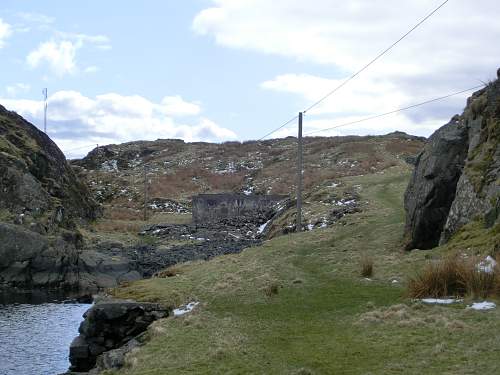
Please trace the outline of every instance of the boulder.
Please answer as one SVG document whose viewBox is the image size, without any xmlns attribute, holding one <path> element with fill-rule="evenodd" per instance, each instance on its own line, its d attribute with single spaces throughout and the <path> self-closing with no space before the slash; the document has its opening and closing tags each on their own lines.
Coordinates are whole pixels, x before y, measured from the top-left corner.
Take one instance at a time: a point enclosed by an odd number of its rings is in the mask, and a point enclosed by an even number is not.
<svg viewBox="0 0 500 375">
<path fill-rule="evenodd" d="M 0 286 L 25 289 L 34 288 L 76 288 L 78 283 L 78 235 L 70 235 L 60 236 L 51 239 L 28 230 L 18 225 L 0 223 L 0 262 Z"/>
<path fill-rule="evenodd" d="M 79 372 L 90 371 L 98 362 L 101 369 L 117 368 L 123 366 L 125 354 L 133 348 L 139 345 L 141 333 L 145 332 L 149 325 L 154 321 L 168 316 L 171 311 L 158 304 L 116 300 L 104 300 L 91 307 L 84 315 L 84 319 L 79 328 L 80 335 L 72 341 L 70 352 L 71 371 Z"/>
</svg>

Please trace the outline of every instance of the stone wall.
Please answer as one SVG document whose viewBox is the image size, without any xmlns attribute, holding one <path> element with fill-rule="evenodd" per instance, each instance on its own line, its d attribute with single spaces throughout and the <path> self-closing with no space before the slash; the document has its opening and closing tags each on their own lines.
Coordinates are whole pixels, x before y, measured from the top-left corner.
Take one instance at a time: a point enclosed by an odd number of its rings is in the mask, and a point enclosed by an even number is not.
<svg viewBox="0 0 500 375">
<path fill-rule="evenodd" d="M 233 194 L 203 194 L 193 197 L 192 205 L 193 215 L 193 220 L 195 223 L 210 222 L 216 222 L 225 219 L 237 218 L 241 217 L 260 216 L 274 210 L 274 206 L 279 202 L 289 197 L 280 195 L 255 195 Z"/>
</svg>

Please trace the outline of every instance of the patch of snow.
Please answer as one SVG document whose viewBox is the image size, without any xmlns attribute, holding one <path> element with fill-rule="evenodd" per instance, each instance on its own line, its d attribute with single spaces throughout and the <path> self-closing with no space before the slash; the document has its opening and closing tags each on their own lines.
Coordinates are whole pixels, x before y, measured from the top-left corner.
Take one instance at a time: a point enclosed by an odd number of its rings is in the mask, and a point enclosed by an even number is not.
<svg viewBox="0 0 500 375">
<path fill-rule="evenodd" d="M 494 309 L 496 308 L 496 304 L 492 302 L 482 301 L 484 302 L 476 302 L 469 306 L 467 306 L 467 309 L 480 310 L 487 310 Z"/>
<path fill-rule="evenodd" d="M 102 170 L 110 172 L 114 171 L 118 171 L 118 169 L 117 160 L 109 160 L 102 163 L 101 168 Z"/>
<path fill-rule="evenodd" d="M 181 316 L 192 311 L 199 303 L 200 302 L 191 302 L 184 306 L 173 310 L 173 313 L 175 317 Z"/>
<path fill-rule="evenodd" d="M 307 227 L 308 231 L 310 231 L 314 229 L 314 225 L 312 224 L 308 224 Z"/>
<path fill-rule="evenodd" d="M 492 273 L 494 272 L 494 268 L 497 266 L 497 262 L 491 256 L 487 256 L 484 261 L 481 261 L 477 266 L 478 271 L 484 272 L 487 273 Z"/>
<path fill-rule="evenodd" d="M 364 278 L 364 280 L 368 281 L 372 281 L 372 279 L 370 278 Z"/>
<path fill-rule="evenodd" d="M 247 196 L 252 194 L 254 189 L 254 187 L 250 186 L 246 188 L 243 192 L 243 194 L 247 195 Z"/>
<path fill-rule="evenodd" d="M 330 184 L 332 185 L 326 186 L 330 188 L 335 188 L 341 185 L 339 184 L 341 183 L 337 183 L 333 182 Z"/>
<path fill-rule="evenodd" d="M 461 299 L 454 299 L 452 298 L 448 299 L 430 298 L 425 298 L 420 300 L 423 302 L 429 304 L 449 304 L 458 303 L 464 301 Z"/>
<path fill-rule="evenodd" d="M 350 200 L 342 200 L 344 199 L 337 201 L 335 200 L 331 203 L 338 206 L 346 206 L 355 204 L 357 202 L 354 199 Z"/>
<path fill-rule="evenodd" d="M 258 234 L 262 234 L 265 229 L 271 220 L 268 221 L 260 226 L 258 230 Z"/>
<path fill-rule="evenodd" d="M 396 279 L 394 279 L 390 282 L 393 284 L 399 283 L 400 282 Z"/>
</svg>

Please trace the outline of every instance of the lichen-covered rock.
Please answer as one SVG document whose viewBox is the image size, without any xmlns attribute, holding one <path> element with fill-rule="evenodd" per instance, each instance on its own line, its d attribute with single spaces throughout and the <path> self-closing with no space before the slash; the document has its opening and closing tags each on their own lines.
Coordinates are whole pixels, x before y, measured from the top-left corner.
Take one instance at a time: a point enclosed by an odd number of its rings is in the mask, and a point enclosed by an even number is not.
<svg viewBox="0 0 500 375">
<path fill-rule="evenodd" d="M 79 372 L 88 371 L 95 367 L 99 356 L 99 364 L 101 368 L 118 368 L 123 365 L 124 358 L 127 351 L 138 345 L 137 336 L 144 332 L 152 322 L 168 316 L 170 311 L 157 304 L 115 300 L 105 300 L 98 303 L 90 308 L 84 315 L 85 320 L 81 324 L 79 329 L 80 335 L 74 339 L 70 347 L 70 358 L 71 366 L 70 370 Z"/>
<path fill-rule="evenodd" d="M 0 208 L 1 214 L 0 221 L 9 221 L 36 227 L 40 230 L 49 232 L 59 227 L 72 228 L 74 220 L 87 220 L 94 219 L 98 213 L 98 208 L 85 185 L 77 177 L 72 168 L 67 162 L 64 155 L 53 141 L 44 133 L 15 113 L 11 112 L 0 106 Z"/>
<path fill-rule="evenodd" d="M 500 207 L 500 81 L 496 80 L 483 89 L 473 94 L 468 100 L 467 105 L 462 115 L 454 117 L 451 122 L 438 130 L 432 135 L 417 160 L 415 169 L 405 195 L 406 222 L 405 239 L 407 249 L 419 248 L 426 249 L 445 243 L 464 225 L 477 218 L 484 219 L 486 225 L 491 226 L 498 222 Z"/>
</svg>

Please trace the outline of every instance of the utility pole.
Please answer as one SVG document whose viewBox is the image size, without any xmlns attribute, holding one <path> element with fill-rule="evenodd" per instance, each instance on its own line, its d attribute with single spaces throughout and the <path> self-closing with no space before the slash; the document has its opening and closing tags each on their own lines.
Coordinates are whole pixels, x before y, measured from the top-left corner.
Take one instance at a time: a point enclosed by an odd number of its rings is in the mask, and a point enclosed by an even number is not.
<svg viewBox="0 0 500 375">
<path fill-rule="evenodd" d="M 48 90 L 49 89 L 45 88 L 42 91 L 43 96 L 44 94 L 44 131 L 46 135 L 47 133 L 47 115 L 48 101 L 47 103 L 48 95 Z"/>
<path fill-rule="evenodd" d="M 147 171 L 147 165 L 145 164 L 143 165 L 144 185 L 144 208 L 143 217 L 144 221 L 147 221 L 148 219 L 148 190 Z"/>
<path fill-rule="evenodd" d="M 297 206 L 296 227 L 296 231 L 298 232 L 302 231 L 302 206 L 303 172 L 303 148 L 302 129 L 303 113 L 299 111 L 298 124 L 298 141 L 297 164 Z"/>
</svg>

